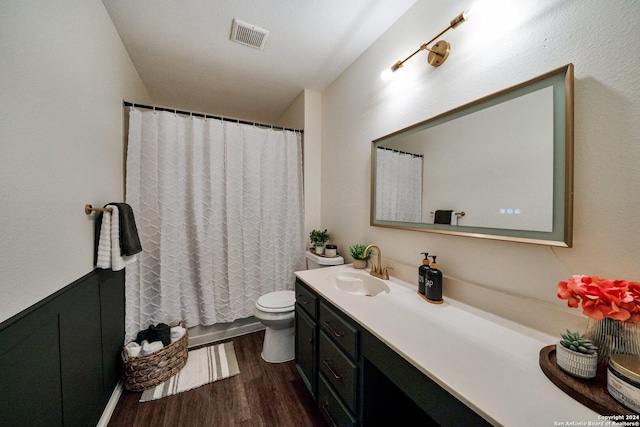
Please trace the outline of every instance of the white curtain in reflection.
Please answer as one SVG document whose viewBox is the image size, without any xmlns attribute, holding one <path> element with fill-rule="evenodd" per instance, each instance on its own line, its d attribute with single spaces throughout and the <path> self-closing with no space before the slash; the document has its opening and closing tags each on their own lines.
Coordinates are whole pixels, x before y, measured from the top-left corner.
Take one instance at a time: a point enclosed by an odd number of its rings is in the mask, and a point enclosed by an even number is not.
<svg viewBox="0 0 640 427">
<path fill-rule="evenodd" d="M 130 114 L 126 182 L 126 199 L 134 210 L 143 251 L 136 266 L 126 269 L 126 331 L 129 338 L 151 324 L 184 321 L 188 327 L 231 321 L 253 315 L 254 305 L 259 296 L 277 290 L 294 289 L 294 271 L 303 269 L 305 244 L 302 184 L 301 134 L 293 131 L 279 131 L 218 120 L 184 116 L 163 112 L 133 110 Z"/>
<path fill-rule="evenodd" d="M 422 198 L 422 156 L 382 148 L 378 148 L 376 155 L 376 219 L 381 220 L 408 222 L 421 222 Z"/>
</svg>

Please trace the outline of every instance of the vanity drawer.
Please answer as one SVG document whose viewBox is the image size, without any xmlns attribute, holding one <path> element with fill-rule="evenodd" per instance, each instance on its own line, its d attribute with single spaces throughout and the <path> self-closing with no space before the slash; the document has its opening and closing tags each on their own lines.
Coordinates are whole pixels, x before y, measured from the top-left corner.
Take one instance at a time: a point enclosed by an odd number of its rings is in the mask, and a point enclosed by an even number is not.
<svg viewBox="0 0 640 427">
<path fill-rule="evenodd" d="M 322 303 L 320 303 L 320 310 L 319 323 L 321 327 L 333 341 L 337 343 L 351 358 L 356 359 L 357 355 L 357 350 L 358 334 L 357 330 L 344 320 L 342 316 L 339 315 Z"/>
<path fill-rule="evenodd" d="M 313 319 L 317 319 L 317 299 L 316 295 L 301 282 L 296 279 L 295 290 L 296 304 L 303 308 Z"/>
<path fill-rule="evenodd" d="M 356 421 L 347 408 L 345 408 L 326 382 L 322 376 L 320 376 L 319 387 L 318 394 L 319 392 L 318 404 L 329 426 L 352 427 L 356 427 Z"/>
<path fill-rule="evenodd" d="M 357 367 L 329 338 L 324 332 L 321 332 L 319 343 L 319 357 L 318 362 L 320 371 L 349 409 L 354 413 L 356 413 Z"/>
</svg>

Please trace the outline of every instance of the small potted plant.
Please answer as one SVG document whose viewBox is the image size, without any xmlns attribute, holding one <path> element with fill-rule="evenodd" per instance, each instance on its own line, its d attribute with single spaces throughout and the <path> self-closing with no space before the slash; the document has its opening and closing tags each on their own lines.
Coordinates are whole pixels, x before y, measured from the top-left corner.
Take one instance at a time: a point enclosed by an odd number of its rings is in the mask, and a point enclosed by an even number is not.
<svg viewBox="0 0 640 427">
<path fill-rule="evenodd" d="M 353 264 L 354 268 L 363 269 L 367 267 L 367 262 L 371 254 L 369 253 L 365 255 L 366 246 L 362 244 L 355 244 L 349 247 L 350 253 L 354 260 Z"/>
<path fill-rule="evenodd" d="M 570 374 L 577 377 L 587 379 L 595 377 L 597 369 L 598 363 L 597 347 L 589 340 L 584 338 L 577 332 L 572 332 L 568 331 L 560 336 L 563 337 L 556 346 L 556 357 L 558 365 L 561 369 Z"/>
<path fill-rule="evenodd" d="M 312 230 L 310 234 L 310 238 L 311 242 L 315 248 L 315 252 L 321 255 L 324 251 L 324 246 L 326 242 L 330 239 L 330 235 L 326 229 L 324 231 L 318 230 Z"/>
</svg>

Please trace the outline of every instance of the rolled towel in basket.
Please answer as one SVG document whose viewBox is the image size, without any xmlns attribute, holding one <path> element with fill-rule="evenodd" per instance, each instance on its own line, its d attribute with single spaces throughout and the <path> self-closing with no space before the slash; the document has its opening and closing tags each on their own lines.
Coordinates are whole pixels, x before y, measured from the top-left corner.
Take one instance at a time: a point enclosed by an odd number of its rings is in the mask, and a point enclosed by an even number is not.
<svg viewBox="0 0 640 427">
<path fill-rule="evenodd" d="M 162 345 L 169 345 L 171 342 L 171 334 L 170 327 L 166 324 L 160 323 L 157 325 L 150 325 L 148 329 L 138 332 L 135 342 L 141 344 L 145 340 L 149 342 L 162 341 Z"/>
<path fill-rule="evenodd" d="M 148 342 L 147 340 L 143 341 L 141 347 L 140 356 L 146 356 L 160 350 L 165 347 L 161 341 Z"/>
<path fill-rule="evenodd" d="M 173 343 L 180 339 L 185 334 L 186 330 L 184 327 L 180 326 L 175 326 L 170 329 L 171 343 Z"/>
<path fill-rule="evenodd" d="M 141 347 L 138 343 L 134 342 L 130 342 L 125 346 L 125 350 L 129 357 L 134 358 L 132 357 L 137 357 L 139 356 L 141 351 Z"/>
</svg>

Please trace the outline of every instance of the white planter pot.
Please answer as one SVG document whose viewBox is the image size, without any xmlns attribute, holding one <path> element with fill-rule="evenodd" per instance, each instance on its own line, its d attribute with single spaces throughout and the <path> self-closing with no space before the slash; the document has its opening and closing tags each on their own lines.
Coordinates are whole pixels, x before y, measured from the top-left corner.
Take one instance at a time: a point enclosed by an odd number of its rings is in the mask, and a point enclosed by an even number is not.
<svg viewBox="0 0 640 427">
<path fill-rule="evenodd" d="M 589 355 L 581 353 L 568 349 L 558 342 L 556 345 L 556 358 L 558 366 L 567 373 L 577 377 L 587 379 L 595 377 L 598 364 L 598 358 L 597 354 Z"/>
<path fill-rule="evenodd" d="M 324 252 L 324 245 L 317 245 L 316 244 L 315 249 L 316 254 L 322 255 Z"/>
</svg>

